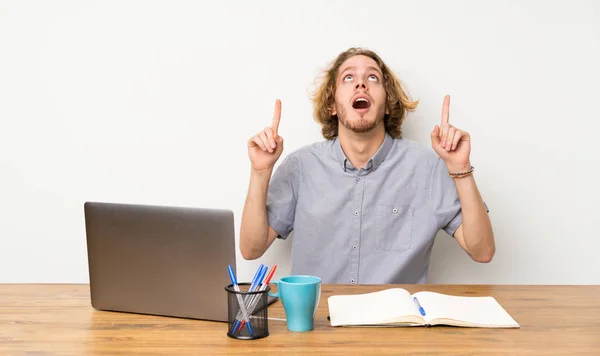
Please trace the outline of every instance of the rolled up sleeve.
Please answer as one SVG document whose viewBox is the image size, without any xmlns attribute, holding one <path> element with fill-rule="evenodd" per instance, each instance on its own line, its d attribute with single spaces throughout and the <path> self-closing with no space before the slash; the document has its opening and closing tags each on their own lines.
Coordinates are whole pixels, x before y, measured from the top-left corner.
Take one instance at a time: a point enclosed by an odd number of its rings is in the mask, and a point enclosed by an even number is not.
<svg viewBox="0 0 600 356">
<path fill-rule="evenodd" d="M 297 157 L 294 155 L 288 155 L 281 163 L 274 173 L 269 184 L 267 195 L 267 217 L 269 226 L 275 230 L 278 234 L 278 238 L 286 239 L 293 229 L 297 200 L 297 196 L 299 183 Z"/>
<path fill-rule="evenodd" d="M 431 204 L 434 217 L 438 225 L 438 228 L 443 230 L 452 237 L 462 222 L 462 212 L 457 190 L 453 178 L 449 177 L 447 169 L 443 160 L 439 157 L 432 170 L 432 175 L 430 181 L 431 186 L 430 193 Z"/>
</svg>

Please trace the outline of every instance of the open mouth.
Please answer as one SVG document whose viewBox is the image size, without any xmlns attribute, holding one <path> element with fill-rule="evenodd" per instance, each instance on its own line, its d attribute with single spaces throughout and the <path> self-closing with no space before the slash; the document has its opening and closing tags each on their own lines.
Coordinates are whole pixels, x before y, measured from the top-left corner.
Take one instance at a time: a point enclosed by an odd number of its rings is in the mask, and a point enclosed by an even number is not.
<svg viewBox="0 0 600 356">
<path fill-rule="evenodd" d="M 359 97 L 355 99 L 352 105 L 354 109 L 366 109 L 370 108 L 371 103 L 370 102 L 367 98 L 361 97 Z"/>
</svg>

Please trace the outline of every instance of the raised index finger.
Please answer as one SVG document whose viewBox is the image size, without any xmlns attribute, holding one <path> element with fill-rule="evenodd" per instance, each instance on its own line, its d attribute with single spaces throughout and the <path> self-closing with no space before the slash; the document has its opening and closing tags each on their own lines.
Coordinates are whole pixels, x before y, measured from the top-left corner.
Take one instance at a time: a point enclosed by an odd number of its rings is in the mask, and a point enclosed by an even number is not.
<svg viewBox="0 0 600 356">
<path fill-rule="evenodd" d="M 271 127 L 273 130 L 275 135 L 278 135 L 278 127 L 280 122 L 281 114 L 281 100 L 277 99 L 275 104 L 275 108 Z"/>
<path fill-rule="evenodd" d="M 442 118 L 441 122 L 442 126 L 448 126 L 449 122 L 449 112 L 450 100 L 450 96 L 448 95 L 447 94 L 444 98 L 443 106 L 442 111 Z"/>
</svg>

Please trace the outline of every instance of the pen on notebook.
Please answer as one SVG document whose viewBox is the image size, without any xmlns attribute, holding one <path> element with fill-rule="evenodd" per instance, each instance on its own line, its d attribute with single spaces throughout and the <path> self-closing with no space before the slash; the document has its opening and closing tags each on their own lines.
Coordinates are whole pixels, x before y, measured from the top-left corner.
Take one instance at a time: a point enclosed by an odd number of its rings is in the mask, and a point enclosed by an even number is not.
<svg viewBox="0 0 600 356">
<path fill-rule="evenodd" d="M 249 316 L 240 294 L 236 294 L 237 299 L 241 309 L 243 317 L 248 325 L 248 329 L 251 335 L 253 335 L 253 331 L 252 330 Z M 232 268 L 230 264 L 228 267 L 229 275 L 235 291 L 239 292 L 240 290 L 239 286 L 238 286 L 236 278 Z M 237 324 L 239 319 L 238 318 L 234 324 L 233 329 L 234 331 L 236 330 L 236 326 L 235 324 Z"/>
<path fill-rule="evenodd" d="M 267 268 L 261 263 L 255 274 L 252 280 L 251 285 L 248 291 L 253 291 L 259 283 L 258 283 L 262 278 L 264 276 L 263 272 L 263 268 Z M 246 323 L 245 317 L 242 317 L 241 309 L 236 316 L 236 322 L 235 322 L 232 330 L 234 333 L 242 331 Z M 241 297 L 241 302 L 239 297 L 238 302 L 240 303 L 240 307 L 243 305 L 246 309 L 248 304 L 247 301 L 249 296 L 244 296 L 246 297 Z M 250 327 L 248 331 L 251 331 Z"/>
<path fill-rule="evenodd" d="M 261 284 L 266 274 L 268 267 L 261 264 L 257 273 L 251 284 L 249 291 L 253 292 L 257 290 Z M 244 299 L 244 303 L 247 310 L 250 310 L 249 306 L 250 306 L 252 300 L 255 295 L 247 295 Z M 240 332 L 243 328 L 245 324 L 245 320 L 242 320 L 236 332 Z M 242 319 L 238 311 L 238 313 L 237 320 Z M 234 324 L 234 333 L 236 329 Z"/>
<path fill-rule="evenodd" d="M 425 316 L 426 315 L 424 310 L 422 306 L 421 307 L 420 303 L 416 297 L 413 297 L 413 299 L 418 308 L 420 313 L 421 313 L 422 316 Z"/>
</svg>

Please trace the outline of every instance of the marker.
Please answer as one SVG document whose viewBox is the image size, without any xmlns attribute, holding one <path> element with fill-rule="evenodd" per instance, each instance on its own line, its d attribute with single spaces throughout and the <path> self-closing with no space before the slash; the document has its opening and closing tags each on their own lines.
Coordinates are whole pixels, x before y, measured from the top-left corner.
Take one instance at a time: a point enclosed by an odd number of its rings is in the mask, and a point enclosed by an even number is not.
<svg viewBox="0 0 600 356">
<path fill-rule="evenodd" d="M 250 335 L 254 335 L 252 330 L 249 316 L 245 306 L 242 300 L 241 295 L 236 293 L 236 296 L 242 312 L 243 318 L 245 319 Z M 229 275 L 235 291 L 240 292 L 239 286 L 238 286 L 236 278 L 231 265 L 228 266 Z M 234 332 L 237 328 L 237 326 L 240 318 L 236 318 L 233 328 Z"/>
<path fill-rule="evenodd" d="M 420 304 L 417 298 L 415 297 L 413 297 L 413 299 L 419 309 L 419 313 L 420 312 L 422 316 L 425 316 L 426 315 L 424 310 Z"/>
</svg>

